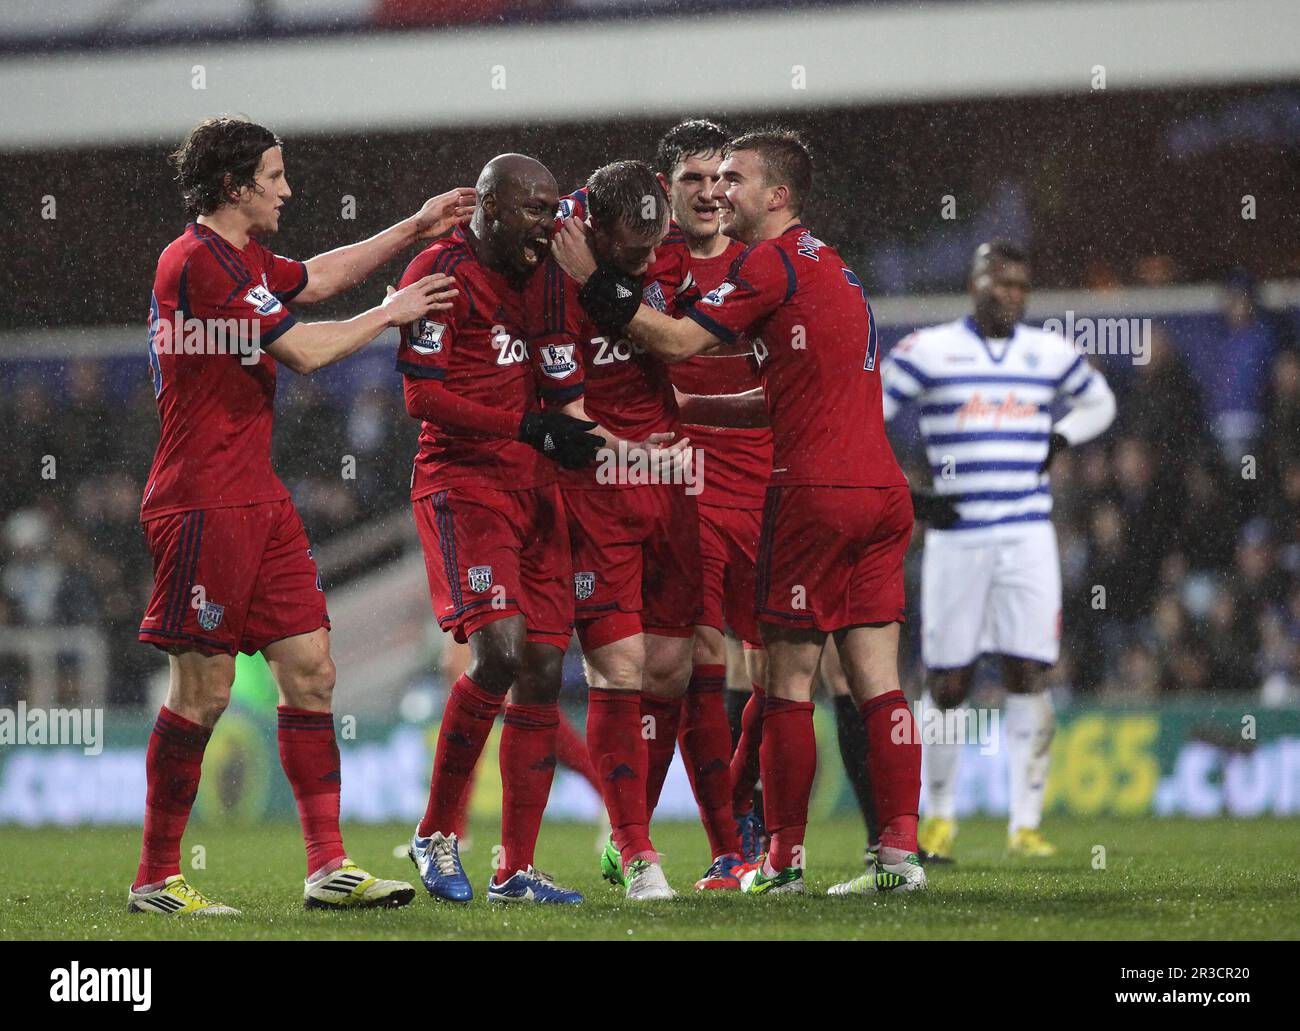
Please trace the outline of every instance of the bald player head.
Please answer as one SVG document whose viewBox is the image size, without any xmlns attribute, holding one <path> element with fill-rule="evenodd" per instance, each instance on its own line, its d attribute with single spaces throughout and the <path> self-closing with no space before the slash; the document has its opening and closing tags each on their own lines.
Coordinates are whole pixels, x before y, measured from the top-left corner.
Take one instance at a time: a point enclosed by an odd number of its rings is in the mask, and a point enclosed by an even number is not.
<svg viewBox="0 0 1300 1031">
<path fill-rule="evenodd" d="M 973 318 L 985 338 L 1000 339 L 1011 336 L 1016 324 L 1024 317 L 1030 288 L 1030 268 L 1027 254 L 1015 244 L 1000 239 L 980 244 L 974 253 L 970 270 L 969 287 L 974 306 Z"/>
<path fill-rule="evenodd" d="M 476 183 L 479 201 L 471 223 L 471 230 L 479 242 L 478 255 L 487 266 L 518 280 L 526 278 L 547 257 L 558 204 L 558 192 L 554 177 L 543 163 L 525 155 L 511 153 L 497 156 L 484 166 Z"/>
</svg>

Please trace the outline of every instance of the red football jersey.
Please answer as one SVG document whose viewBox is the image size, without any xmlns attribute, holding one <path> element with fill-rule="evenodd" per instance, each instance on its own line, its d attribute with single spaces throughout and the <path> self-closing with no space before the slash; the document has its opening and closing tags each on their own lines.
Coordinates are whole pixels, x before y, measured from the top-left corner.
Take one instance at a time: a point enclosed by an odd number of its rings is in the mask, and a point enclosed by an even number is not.
<svg viewBox="0 0 1300 1031">
<path fill-rule="evenodd" d="M 403 373 L 408 391 L 420 380 L 437 380 L 462 398 L 506 412 L 524 413 L 538 408 L 538 382 L 524 332 L 522 294 L 505 277 L 480 263 L 462 229 L 458 226 L 452 234 L 432 244 L 413 259 L 401 280 L 402 288 L 436 272 L 454 277 L 459 292 L 452 309 L 402 328 L 396 368 Z M 469 485 L 503 490 L 519 490 L 555 483 L 555 465 L 525 443 L 429 422 L 422 421 L 412 480 L 412 500 L 452 487 Z M 562 398 L 581 396 L 581 370 L 577 362 L 552 362 L 552 374 L 545 377 Z"/>
<path fill-rule="evenodd" d="M 161 253 L 155 277 L 149 316 L 149 360 L 161 425 L 160 439 L 145 488 L 141 512 L 142 521 L 189 510 L 239 506 L 288 498 L 288 492 L 271 467 L 271 438 L 277 364 L 268 354 L 240 353 L 254 341 L 265 348 L 296 322 L 285 306 L 308 282 L 305 264 L 278 256 L 253 239 L 240 250 L 209 227 L 193 223 Z"/>
<path fill-rule="evenodd" d="M 701 504 L 730 508 L 754 508 L 762 506 L 772 462 L 772 436 L 770 428 L 727 428 L 687 425 L 683 431 L 706 454 L 703 466 L 703 490 L 698 499 Z M 744 346 L 720 349 L 669 366 L 672 383 L 684 393 L 703 395 L 725 395 L 743 393 L 762 386 L 753 362 L 753 352 L 746 342 Z M 734 261 L 744 252 L 744 245 L 732 240 L 720 255 L 709 259 L 691 258 L 691 269 L 697 288 L 706 295 L 722 282 Z"/>
<path fill-rule="evenodd" d="M 686 314 L 725 343 L 746 332 L 753 342 L 775 439 L 771 484 L 882 487 L 907 484 L 885 434 L 882 409 L 878 335 L 862 284 L 833 248 L 812 236 L 804 226 L 796 223 L 775 239 L 761 241 L 747 249 L 720 284 Z"/>
<path fill-rule="evenodd" d="M 584 405 L 589 417 L 624 440 L 640 441 L 657 432 L 679 432 L 678 410 L 666 365 L 643 348 L 602 329 L 587 316 L 578 299 L 579 286 L 559 269 L 553 258 L 548 258 L 544 271 L 534 276 L 525 291 L 526 322 L 530 346 L 539 357 L 542 382 L 557 374 L 548 369 L 547 356 L 558 350 L 557 368 L 561 373 L 572 359 L 582 366 Z M 656 250 L 656 259 L 645 275 L 642 301 L 661 312 L 676 314 L 694 295 L 689 266 L 690 258 L 681 233 L 670 233 Z M 560 482 L 563 487 L 596 489 L 611 485 L 597 483 L 595 466 L 581 470 L 560 470 Z M 565 397 L 546 392 L 547 404 L 565 403 Z"/>
</svg>

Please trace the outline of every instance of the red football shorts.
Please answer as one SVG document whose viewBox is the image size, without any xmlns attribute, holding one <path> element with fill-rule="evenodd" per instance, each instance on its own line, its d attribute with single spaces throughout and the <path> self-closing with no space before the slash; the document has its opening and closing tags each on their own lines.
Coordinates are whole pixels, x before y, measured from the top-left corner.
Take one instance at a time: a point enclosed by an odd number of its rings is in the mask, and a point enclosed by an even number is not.
<svg viewBox="0 0 1300 1031">
<path fill-rule="evenodd" d="M 699 504 L 700 552 L 703 585 L 702 612 L 698 622 L 724 632 L 728 626 L 736 636 L 746 643 L 761 647 L 761 639 L 754 614 L 756 561 L 761 529 L 761 509 L 733 508 Z"/>
<path fill-rule="evenodd" d="M 463 643 L 478 629 L 497 620 L 521 613 L 525 618 L 528 640 L 567 649 L 573 621 L 572 577 L 568 534 L 558 487 L 553 485 L 511 491 L 469 486 L 451 488 L 413 501 L 413 511 L 423 550 L 432 604 L 439 626 Z"/>
<path fill-rule="evenodd" d="M 866 624 L 904 621 L 904 558 L 913 528 L 913 511 L 908 487 L 868 488 L 794 485 L 767 488 L 757 567 L 757 618 L 762 622 L 829 631 Z"/>
<path fill-rule="evenodd" d="M 595 648 L 641 632 L 680 637 L 691 636 L 700 608 L 701 580 L 698 513 L 695 499 L 679 485 L 657 484 L 602 490 L 567 490 L 564 495 L 572 547 L 574 597 L 583 648 Z"/>
<path fill-rule="evenodd" d="M 291 501 L 285 500 L 244 506 L 191 511 L 154 518 L 143 525 L 154 568 L 154 588 L 139 630 L 139 639 L 165 649 L 192 649 L 211 654 L 255 653 L 275 641 L 329 627 L 324 594 L 304 527 Z"/>
</svg>

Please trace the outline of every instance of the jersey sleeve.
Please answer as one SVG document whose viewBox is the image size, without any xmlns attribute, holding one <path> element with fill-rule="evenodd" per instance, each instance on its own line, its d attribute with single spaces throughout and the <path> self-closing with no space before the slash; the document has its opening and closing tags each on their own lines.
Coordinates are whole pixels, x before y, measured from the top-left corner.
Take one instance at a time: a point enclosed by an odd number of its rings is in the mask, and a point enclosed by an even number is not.
<svg viewBox="0 0 1300 1031">
<path fill-rule="evenodd" d="M 584 372 L 580 344 L 583 315 L 577 296 L 577 287 L 553 260 L 548 260 L 542 272 L 532 277 L 527 288 L 525 325 L 539 395 L 547 408 L 561 408 L 584 395 Z"/>
<path fill-rule="evenodd" d="M 271 292 L 284 303 L 288 303 L 294 299 L 308 283 L 308 271 L 305 263 L 278 255 L 258 243 L 267 275 L 267 281 Z"/>
<path fill-rule="evenodd" d="M 730 343 L 768 316 L 793 295 L 795 287 L 795 273 L 788 257 L 775 243 L 765 241 L 744 252 L 733 265 L 723 282 L 687 311 L 686 315 L 724 343 Z"/>
<path fill-rule="evenodd" d="M 1061 338 L 1059 347 L 1066 352 L 1067 364 L 1057 384 L 1057 398 L 1064 401 L 1070 411 L 1053 425 L 1053 431 L 1062 435 L 1072 445 L 1084 443 L 1093 439 L 1106 430 L 1114 420 L 1117 406 L 1113 393 L 1101 372 L 1091 366 L 1081 354 L 1077 354 L 1068 342 Z"/>
<path fill-rule="evenodd" d="M 586 219 L 587 209 L 587 190 L 583 187 L 560 199 L 557 209 L 556 228 L 560 228 L 564 220 L 568 218 L 575 218 L 580 221 Z"/>
<path fill-rule="evenodd" d="M 187 316 L 202 319 L 225 320 L 238 319 L 240 327 L 247 327 L 247 336 L 253 338 L 264 349 L 297 323 L 279 296 L 256 279 L 234 254 L 210 245 L 194 250 L 181 273 L 179 288 L 180 306 Z"/>
<path fill-rule="evenodd" d="M 881 369 L 884 416 L 886 421 L 891 420 L 901 406 L 916 400 L 925 390 L 926 378 L 917 365 L 918 351 L 916 334 L 911 334 L 898 343 L 885 358 Z"/>
<path fill-rule="evenodd" d="M 659 281 L 668 293 L 669 314 L 679 318 L 701 299 L 701 293 L 691 270 L 691 259 L 688 247 L 679 230 L 675 230 L 664 241 L 656 261 L 646 273 L 646 281 Z"/>
<path fill-rule="evenodd" d="M 467 291 L 458 279 L 457 286 L 460 291 L 453 303 L 453 308 L 402 326 L 395 368 L 406 377 L 417 379 L 445 380 L 458 318 L 464 319 Z M 429 275 L 438 257 L 420 254 L 409 264 L 399 283 L 399 290 Z"/>
</svg>

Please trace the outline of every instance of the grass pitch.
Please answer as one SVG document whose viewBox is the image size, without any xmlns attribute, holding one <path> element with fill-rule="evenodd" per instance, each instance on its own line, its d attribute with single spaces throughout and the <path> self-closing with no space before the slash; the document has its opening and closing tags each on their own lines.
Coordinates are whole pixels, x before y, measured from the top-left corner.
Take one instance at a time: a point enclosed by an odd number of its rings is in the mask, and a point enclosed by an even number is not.
<svg viewBox="0 0 1300 1031">
<path fill-rule="evenodd" d="M 1297 938 L 1300 932 L 1300 821 L 1055 820 L 1044 828 L 1062 852 L 1053 860 L 1008 860 L 1002 821 L 973 820 L 962 822 L 955 866 L 930 868 L 930 893 L 908 896 L 828 898 L 825 887 L 861 872 L 862 826 L 850 820 L 813 825 L 807 840 L 810 895 L 751 899 L 731 893 L 695 894 L 691 886 L 709 862 L 703 831 L 692 823 L 655 825 L 668 879 L 683 895 L 675 902 L 632 905 L 599 879 L 593 826 L 558 823 L 544 825 L 537 863 L 588 896 L 582 907 L 490 906 L 483 899 L 496 827 L 483 821 L 474 825 L 473 848 L 464 857 L 477 897 L 468 907 L 434 903 L 419 887 L 412 864 L 392 853 L 411 831 L 406 825 L 345 827 L 351 856 L 374 873 L 416 882 L 417 899 L 401 911 L 334 913 L 304 912 L 301 902 L 303 856 L 297 827 L 287 824 L 243 829 L 195 825 L 184 841 L 185 873 L 205 893 L 244 910 L 241 918 L 198 920 L 126 913 L 126 890 L 136 867 L 139 829 L 0 830 L 0 863 L 6 874 L 0 893 L 0 939 L 738 939 L 1160 939 Z M 194 846 L 202 846 L 206 869 L 190 869 Z"/>
</svg>

